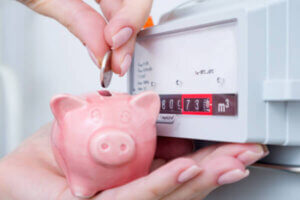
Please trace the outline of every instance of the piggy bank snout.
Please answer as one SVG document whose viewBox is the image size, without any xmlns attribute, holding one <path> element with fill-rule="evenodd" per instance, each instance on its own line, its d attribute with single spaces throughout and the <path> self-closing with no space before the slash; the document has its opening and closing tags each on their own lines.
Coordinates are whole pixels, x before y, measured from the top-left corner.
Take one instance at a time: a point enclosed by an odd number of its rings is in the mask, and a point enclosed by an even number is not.
<svg viewBox="0 0 300 200">
<path fill-rule="evenodd" d="M 130 161 L 133 157 L 135 153 L 135 143 L 131 136 L 130 135 L 120 131 L 113 130 L 113 131 L 102 132 L 94 135 L 91 139 L 89 149 L 90 147 L 90 152 L 94 160 L 102 164 L 110 166 L 115 166 L 124 164 Z"/>
</svg>

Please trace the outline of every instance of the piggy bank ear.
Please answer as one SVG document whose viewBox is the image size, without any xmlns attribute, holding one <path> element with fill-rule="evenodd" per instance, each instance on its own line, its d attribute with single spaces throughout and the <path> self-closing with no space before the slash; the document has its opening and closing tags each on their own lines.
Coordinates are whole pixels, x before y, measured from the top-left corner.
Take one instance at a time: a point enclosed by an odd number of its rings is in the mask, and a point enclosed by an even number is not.
<svg viewBox="0 0 300 200">
<path fill-rule="evenodd" d="M 85 105 L 86 104 L 84 100 L 83 100 L 78 97 L 73 96 L 65 94 L 61 95 L 58 95 L 52 98 L 50 105 L 52 112 L 54 115 L 57 121 L 59 121 L 63 119 L 67 112 L 68 112 L 77 108 L 79 108 Z"/>
<path fill-rule="evenodd" d="M 160 107 L 160 99 L 157 93 L 156 93 L 152 91 L 146 91 L 148 92 L 144 92 L 133 97 L 130 103 L 132 106 L 139 107 L 145 110 L 145 112 L 148 112 L 149 114 L 149 115 L 153 116 L 153 119 L 156 120 L 159 113 Z"/>
</svg>

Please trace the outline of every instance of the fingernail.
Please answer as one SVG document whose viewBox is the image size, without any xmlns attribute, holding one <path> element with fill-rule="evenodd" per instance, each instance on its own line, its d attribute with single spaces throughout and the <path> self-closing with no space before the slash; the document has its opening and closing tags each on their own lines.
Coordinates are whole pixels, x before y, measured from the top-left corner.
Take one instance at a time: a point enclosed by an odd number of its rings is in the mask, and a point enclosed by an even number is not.
<svg viewBox="0 0 300 200">
<path fill-rule="evenodd" d="M 264 155 L 269 152 L 268 151 L 268 149 L 265 153 L 264 147 L 260 145 L 259 145 L 256 151 L 252 151 L 248 150 L 249 151 L 244 152 L 237 156 L 238 161 L 239 160 L 246 165 L 247 165 L 247 166 L 252 164 L 256 162 L 266 156 Z"/>
<path fill-rule="evenodd" d="M 239 169 L 237 169 L 227 172 L 219 177 L 218 182 L 219 185 L 229 184 L 234 183 L 241 180 L 242 179 L 248 176 L 249 176 L 249 170 L 247 170 L 243 171 Z"/>
<path fill-rule="evenodd" d="M 116 49 L 118 48 L 128 41 L 131 36 L 133 32 L 131 28 L 127 27 L 126 27 L 122 29 L 116 34 L 112 37 L 112 43 L 113 41 L 112 49 Z"/>
<path fill-rule="evenodd" d="M 89 55 L 96 66 L 99 67 L 99 63 L 97 59 L 91 50 L 87 47 L 87 52 L 88 50 Z"/>
<path fill-rule="evenodd" d="M 261 146 L 263 147 L 264 153 L 263 157 L 267 157 L 265 156 L 269 155 L 270 152 L 269 151 L 267 146 L 265 145 Z"/>
<path fill-rule="evenodd" d="M 252 164 L 259 160 L 263 157 L 264 153 L 263 151 L 258 153 L 258 152 L 247 151 L 243 153 L 238 156 L 237 159 L 241 161 L 243 164 L 247 165 L 247 166 Z"/>
<path fill-rule="evenodd" d="M 124 58 L 122 63 L 120 67 L 121 68 L 121 72 L 120 76 L 124 76 L 128 70 L 131 64 L 132 59 L 130 54 L 127 54 Z"/>
<path fill-rule="evenodd" d="M 189 180 L 190 180 L 196 176 L 202 171 L 201 168 L 200 168 L 196 165 L 194 165 L 185 170 L 179 175 L 177 180 L 178 180 L 179 183 L 183 183 Z"/>
</svg>

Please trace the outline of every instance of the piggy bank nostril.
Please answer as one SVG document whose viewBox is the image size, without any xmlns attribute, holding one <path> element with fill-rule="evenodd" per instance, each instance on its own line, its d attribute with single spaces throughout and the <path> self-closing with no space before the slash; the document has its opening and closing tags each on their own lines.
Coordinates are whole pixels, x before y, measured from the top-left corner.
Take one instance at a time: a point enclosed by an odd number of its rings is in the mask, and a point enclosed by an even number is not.
<svg viewBox="0 0 300 200">
<path fill-rule="evenodd" d="M 125 144 L 121 144 L 120 146 L 120 150 L 124 152 L 125 150 L 126 152 L 127 146 L 126 144 Z"/>
<path fill-rule="evenodd" d="M 101 150 L 107 151 L 109 147 L 110 146 L 106 143 L 102 143 L 100 146 Z"/>
</svg>

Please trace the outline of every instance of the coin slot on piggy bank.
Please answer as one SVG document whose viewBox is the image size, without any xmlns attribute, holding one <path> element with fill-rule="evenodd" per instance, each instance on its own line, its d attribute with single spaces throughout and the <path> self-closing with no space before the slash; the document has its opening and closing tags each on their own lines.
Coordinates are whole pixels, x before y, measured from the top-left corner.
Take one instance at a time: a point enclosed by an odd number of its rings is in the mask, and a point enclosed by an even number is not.
<svg viewBox="0 0 300 200">
<path fill-rule="evenodd" d="M 105 90 L 100 90 L 98 91 L 99 95 L 104 96 L 112 96 L 112 95 L 109 91 Z"/>
</svg>

